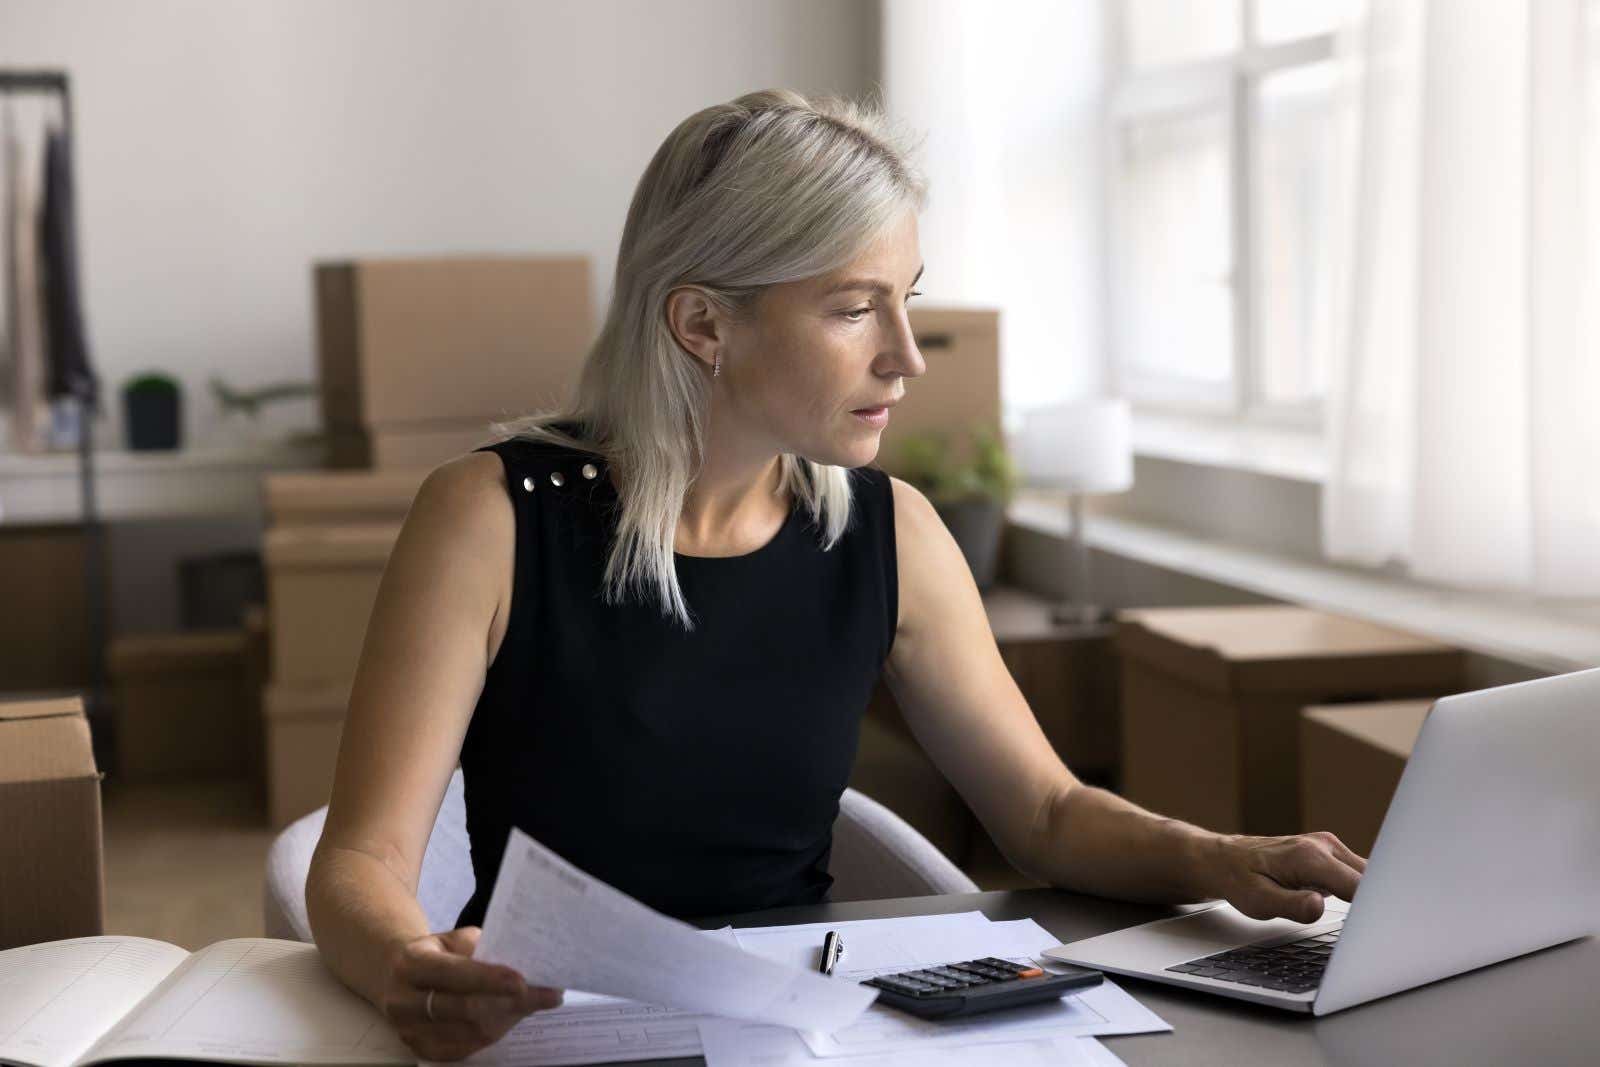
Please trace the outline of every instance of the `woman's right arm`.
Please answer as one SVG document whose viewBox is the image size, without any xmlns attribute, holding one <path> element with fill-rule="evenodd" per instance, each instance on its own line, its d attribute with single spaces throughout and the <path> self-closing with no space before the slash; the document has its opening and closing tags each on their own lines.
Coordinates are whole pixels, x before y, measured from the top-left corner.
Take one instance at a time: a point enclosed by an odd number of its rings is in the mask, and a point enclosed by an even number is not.
<svg viewBox="0 0 1600 1067">
<path fill-rule="evenodd" d="M 385 569 L 365 636 L 345 721 L 327 819 L 308 873 L 305 898 L 316 943 L 330 970 L 386 1014 L 408 1044 L 425 1059 L 455 1059 L 493 1042 L 525 1014 L 560 1003 L 560 992 L 527 986 L 516 971 L 471 960 L 478 929 L 432 932 L 416 896 L 422 857 L 489 667 L 506 626 L 515 548 L 515 525 L 501 461 L 492 453 L 471 453 L 433 470 L 418 491 Z"/>
</svg>

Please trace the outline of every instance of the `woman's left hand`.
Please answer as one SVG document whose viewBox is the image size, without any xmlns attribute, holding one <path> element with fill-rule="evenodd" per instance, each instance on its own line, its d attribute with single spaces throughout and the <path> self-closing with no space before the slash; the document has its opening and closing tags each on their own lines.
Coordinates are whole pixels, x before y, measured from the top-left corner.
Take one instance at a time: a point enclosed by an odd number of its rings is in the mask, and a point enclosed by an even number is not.
<svg viewBox="0 0 1600 1067">
<path fill-rule="evenodd" d="M 1287 918 L 1302 923 L 1316 922 L 1323 916 L 1325 895 L 1333 895 L 1349 901 L 1354 896 L 1367 863 L 1330 832 L 1319 832 L 1283 837 L 1219 835 L 1212 840 L 1205 880 L 1209 896 L 1223 898 L 1245 915 L 1257 919 Z"/>
</svg>

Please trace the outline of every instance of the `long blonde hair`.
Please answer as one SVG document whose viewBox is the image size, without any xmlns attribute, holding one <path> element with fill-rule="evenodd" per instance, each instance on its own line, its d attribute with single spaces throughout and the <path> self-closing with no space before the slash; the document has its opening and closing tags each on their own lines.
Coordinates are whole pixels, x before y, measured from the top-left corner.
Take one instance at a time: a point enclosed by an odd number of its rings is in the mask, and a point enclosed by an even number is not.
<svg viewBox="0 0 1600 1067">
<path fill-rule="evenodd" d="M 847 265 L 906 208 L 920 212 L 926 201 L 926 180 L 908 159 L 913 148 L 878 105 L 831 97 L 813 100 L 791 90 L 762 90 L 701 110 L 680 123 L 658 148 L 635 189 L 620 244 L 611 305 L 566 406 L 495 425 L 500 434 L 574 447 L 601 455 L 618 472 L 620 515 L 604 573 L 604 600 L 618 604 L 633 590 L 692 631 L 693 625 L 674 567 L 674 538 L 683 503 L 702 461 L 711 383 L 702 364 L 680 347 L 668 327 L 665 309 L 669 291 L 687 283 L 702 288 L 730 317 L 745 317 L 763 287 L 817 276 Z M 827 551 L 849 525 L 851 494 L 848 469 L 783 454 L 779 489 L 805 503 Z M 557 423 L 577 423 L 579 437 L 564 432 Z"/>
</svg>

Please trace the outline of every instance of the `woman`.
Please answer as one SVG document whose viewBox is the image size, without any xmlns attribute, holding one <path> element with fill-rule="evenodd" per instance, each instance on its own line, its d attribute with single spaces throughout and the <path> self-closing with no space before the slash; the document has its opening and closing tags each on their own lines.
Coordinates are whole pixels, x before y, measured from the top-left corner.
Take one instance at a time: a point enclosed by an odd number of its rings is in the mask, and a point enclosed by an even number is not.
<svg viewBox="0 0 1600 1067">
<path fill-rule="evenodd" d="M 830 831 L 853 758 L 860 715 L 881 672 L 920 742 L 1015 865 L 1050 884 L 1095 894 L 1173 903 L 1224 897 L 1251 916 L 1316 920 L 1326 893 L 1353 896 L 1365 862 L 1327 833 L 1271 839 L 1216 834 L 1156 815 L 1076 780 L 1052 749 L 1000 658 L 968 566 L 929 502 L 914 488 L 870 468 L 888 412 L 925 368 L 905 310 L 922 270 L 916 226 L 925 186 L 880 114 L 852 104 L 767 90 L 698 112 L 672 131 L 637 186 L 620 246 L 612 304 L 568 411 L 523 420 L 508 439 L 437 468 L 420 489 L 384 575 L 352 693 L 327 823 L 307 881 L 307 902 L 317 942 L 332 970 L 386 1013 L 420 1057 L 451 1060 L 495 1041 L 524 1014 L 560 1003 L 560 991 L 527 987 L 517 973 L 470 959 L 508 831 L 515 824 L 599 877 L 662 911 L 688 917 L 824 900 Z M 414 896 L 423 849 L 459 755 L 477 888 L 452 931 L 432 933 Z"/>
</svg>

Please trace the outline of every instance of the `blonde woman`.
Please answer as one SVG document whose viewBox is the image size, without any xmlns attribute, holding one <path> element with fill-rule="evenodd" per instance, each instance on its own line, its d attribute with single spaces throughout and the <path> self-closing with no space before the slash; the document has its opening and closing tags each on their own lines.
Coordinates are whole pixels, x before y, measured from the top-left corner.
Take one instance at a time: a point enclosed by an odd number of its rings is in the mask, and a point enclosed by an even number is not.
<svg viewBox="0 0 1600 1067">
<path fill-rule="evenodd" d="M 420 1057 L 456 1059 L 496 1040 L 524 1014 L 559 1003 L 562 995 L 470 958 L 509 828 L 515 825 L 646 904 L 685 917 L 825 900 L 831 827 L 854 758 L 859 720 L 875 680 L 884 675 L 919 740 L 1017 867 L 1058 887 L 1166 903 L 1224 897 L 1251 916 L 1315 919 L 1327 893 L 1353 896 L 1365 862 L 1328 834 L 1273 839 L 1223 836 L 1153 814 L 1075 779 L 1053 750 L 1001 660 L 969 568 L 926 498 L 871 467 L 883 425 L 924 366 L 905 307 L 923 270 L 916 227 L 925 185 L 883 114 L 858 104 L 765 90 L 695 113 L 672 131 L 639 180 L 620 245 L 612 303 L 569 408 L 509 426 L 510 437 L 432 471 L 416 498 L 382 580 L 351 698 L 326 827 L 308 876 L 307 901 L 316 940 L 331 969 L 385 1012 Z M 414 894 L 425 844 L 459 757 L 477 889 L 452 931 L 431 931 Z"/>
</svg>

